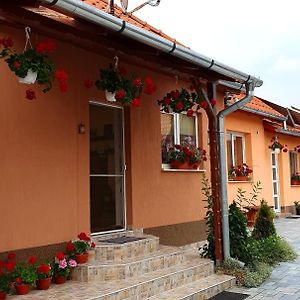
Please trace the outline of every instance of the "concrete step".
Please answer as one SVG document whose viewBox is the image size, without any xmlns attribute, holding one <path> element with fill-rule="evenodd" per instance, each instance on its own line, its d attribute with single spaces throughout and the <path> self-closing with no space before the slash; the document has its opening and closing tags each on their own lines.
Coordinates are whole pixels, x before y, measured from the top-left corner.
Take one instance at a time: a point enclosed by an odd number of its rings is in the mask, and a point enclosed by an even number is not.
<svg viewBox="0 0 300 300">
<path fill-rule="evenodd" d="M 138 238 L 142 238 L 142 239 L 135 241 L 122 244 L 110 243 L 106 242 L 100 239 L 95 241 L 96 242 L 95 255 L 95 260 L 102 262 L 113 261 L 118 262 L 126 260 L 130 258 L 139 258 L 154 252 L 158 250 L 159 244 L 159 238 L 151 235 L 146 235 L 140 234 L 142 235 L 133 235 Z"/>
<path fill-rule="evenodd" d="M 158 270 L 181 264 L 185 261 L 185 257 L 182 251 L 174 247 L 160 246 L 158 250 L 141 258 L 130 258 L 121 262 L 111 261 L 102 262 L 96 261 L 79 266 L 73 271 L 72 278 L 81 282 L 104 281 L 119 280 L 141 275 Z"/>
<path fill-rule="evenodd" d="M 203 300 L 208 299 L 218 294 L 227 289 L 234 287 L 235 283 L 235 277 L 230 276 L 226 275 L 218 275 L 214 274 L 207 277 L 198 280 L 193 282 L 171 290 L 149 298 L 147 299 L 152 300 Z"/>
</svg>

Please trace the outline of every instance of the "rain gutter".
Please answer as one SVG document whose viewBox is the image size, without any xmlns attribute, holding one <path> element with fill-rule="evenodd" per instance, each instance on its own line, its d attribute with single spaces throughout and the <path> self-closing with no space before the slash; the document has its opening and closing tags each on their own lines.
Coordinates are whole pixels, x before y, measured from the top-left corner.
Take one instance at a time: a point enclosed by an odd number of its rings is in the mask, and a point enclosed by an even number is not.
<svg viewBox="0 0 300 300">
<path fill-rule="evenodd" d="M 276 129 L 276 132 L 283 134 L 289 135 L 293 136 L 300 137 L 300 133 L 298 133 L 293 131 L 282 129 Z"/>
<path fill-rule="evenodd" d="M 201 68 L 208 69 L 223 75 L 241 83 L 246 83 L 251 81 L 255 82 L 255 87 L 260 87 L 263 83 L 263 81 L 250 75 L 233 68 L 227 65 L 221 63 L 215 60 L 200 54 L 188 48 L 171 41 L 158 35 L 145 30 L 118 18 L 96 8 L 79 0 L 39 0 L 48 7 L 52 7 L 59 11 L 88 21 L 119 33 L 161 51 L 196 65 Z"/>
</svg>

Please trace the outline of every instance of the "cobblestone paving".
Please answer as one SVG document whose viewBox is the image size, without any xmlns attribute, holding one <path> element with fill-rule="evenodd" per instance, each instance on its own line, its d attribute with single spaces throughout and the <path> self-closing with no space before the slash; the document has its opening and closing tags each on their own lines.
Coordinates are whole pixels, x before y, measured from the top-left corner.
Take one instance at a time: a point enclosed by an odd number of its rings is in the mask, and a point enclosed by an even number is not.
<svg viewBox="0 0 300 300">
<path fill-rule="evenodd" d="M 300 299 L 300 256 L 294 262 L 286 263 L 282 263 L 274 269 L 270 277 L 260 286 L 256 288 L 251 288 L 249 289 L 237 287 L 229 291 L 248 294 L 251 296 L 246 299 L 251 299 L 256 300 L 260 299 L 287 300 L 291 300 Z M 300 254 L 300 219 L 286 219 L 282 218 L 275 221 L 277 233 L 288 241 L 294 248 L 299 256 Z"/>
</svg>

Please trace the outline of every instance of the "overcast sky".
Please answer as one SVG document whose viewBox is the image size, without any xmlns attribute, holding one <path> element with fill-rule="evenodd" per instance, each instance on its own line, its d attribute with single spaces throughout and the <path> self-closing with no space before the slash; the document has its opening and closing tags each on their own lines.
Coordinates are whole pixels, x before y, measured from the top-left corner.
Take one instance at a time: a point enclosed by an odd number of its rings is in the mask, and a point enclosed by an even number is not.
<svg viewBox="0 0 300 300">
<path fill-rule="evenodd" d="M 163 31 L 198 52 L 250 74 L 261 78 L 264 82 L 263 86 L 256 89 L 256 95 L 285 106 L 295 106 L 300 107 L 300 0 L 294 0 L 254 0 L 250 1 L 226 0 L 161 0 L 161 4 L 157 7 L 146 6 L 135 15 Z M 129 0 L 129 9 L 144 2 L 143 0 Z"/>
</svg>

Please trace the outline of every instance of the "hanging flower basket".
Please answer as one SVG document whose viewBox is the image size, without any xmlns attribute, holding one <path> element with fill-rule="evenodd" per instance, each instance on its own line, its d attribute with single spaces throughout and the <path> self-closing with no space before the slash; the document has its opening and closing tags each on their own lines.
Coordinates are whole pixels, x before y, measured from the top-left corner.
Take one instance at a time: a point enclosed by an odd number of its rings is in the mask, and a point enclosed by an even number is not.
<svg viewBox="0 0 300 300">
<path fill-rule="evenodd" d="M 18 81 L 21 83 L 28 84 L 34 84 L 36 82 L 37 76 L 38 75 L 37 71 L 33 71 L 32 69 L 28 69 L 27 74 L 24 78 L 20 77 L 18 77 Z"/>
<path fill-rule="evenodd" d="M 269 147 L 269 149 L 273 150 L 276 153 L 274 154 L 279 154 L 281 151 L 282 149 L 284 153 L 288 151 L 287 146 L 286 144 L 285 146 L 280 143 L 277 136 L 273 136 L 275 137 L 272 137 L 271 142 L 272 143 Z"/>
<path fill-rule="evenodd" d="M 154 92 L 155 88 L 154 84 L 152 79 L 148 77 L 143 80 L 139 77 L 138 77 L 133 74 L 129 74 L 127 77 L 127 71 L 123 68 L 118 68 L 116 63 L 114 67 L 111 63 L 108 68 L 100 70 L 100 79 L 96 81 L 96 87 L 100 90 L 105 91 L 106 100 L 110 102 L 121 102 L 123 105 L 130 104 L 135 107 L 140 106 L 141 102 L 141 96 L 142 92 L 150 95 Z"/>
</svg>

